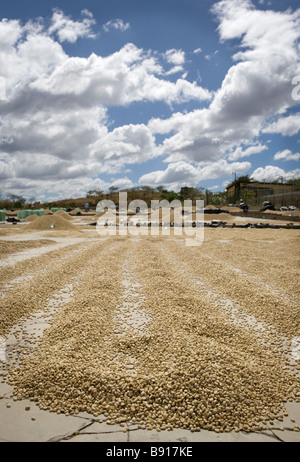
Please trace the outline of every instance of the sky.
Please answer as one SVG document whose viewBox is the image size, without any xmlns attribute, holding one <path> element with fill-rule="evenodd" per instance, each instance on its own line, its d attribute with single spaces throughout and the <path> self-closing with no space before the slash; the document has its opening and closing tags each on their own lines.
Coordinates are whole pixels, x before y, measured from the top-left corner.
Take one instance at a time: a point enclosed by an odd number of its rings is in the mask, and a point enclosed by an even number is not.
<svg viewBox="0 0 300 462">
<path fill-rule="evenodd" d="M 43 202 L 67 198 L 85 197 L 87 192 L 94 189 L 106 191 L 112 186 L 122 189 L 143 186 L 162 187 L 176 191 L 185 186 L 200 187 L 216 192 L 221 191 L 236 177 L 247 175 L 259 181 L 289 180 L 300 176 L 300 10 L 298 0 L 88 0 L 82 1 L 56 0 L 11 0 L 0 5 L 0 195 L 11 193 Z"/>
</svg>

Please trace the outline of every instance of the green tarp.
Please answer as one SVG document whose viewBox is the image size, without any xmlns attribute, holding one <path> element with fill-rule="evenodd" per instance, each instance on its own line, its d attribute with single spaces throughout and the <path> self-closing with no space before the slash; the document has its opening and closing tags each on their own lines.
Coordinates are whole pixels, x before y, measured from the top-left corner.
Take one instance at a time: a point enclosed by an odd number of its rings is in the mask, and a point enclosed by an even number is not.
<svg viewBox="0 0 300 462">
<path fill-rule="evenodd" d="M 59 210 L 62 210 L 66 212 L 66 208 L 54 207 L 55 208 L 51 208 L 51 211 L 54 213 Z"/>
<path fill-rule="evenodd" d="M 29 209 L 30 210 L 22 210 L 17 213 L 18 219 L 24 219 L 28 216 L 33 215 L 43 216 L 44 214 L 44 210 L 42 209 L 37 210 L 33 210 Z"/>
</svg>

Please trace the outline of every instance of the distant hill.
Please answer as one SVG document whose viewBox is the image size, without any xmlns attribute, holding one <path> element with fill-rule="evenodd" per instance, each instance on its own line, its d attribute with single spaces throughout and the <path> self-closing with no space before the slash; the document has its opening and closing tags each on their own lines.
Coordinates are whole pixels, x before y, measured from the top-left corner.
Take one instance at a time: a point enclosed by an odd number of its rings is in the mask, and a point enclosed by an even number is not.
<svg viewBox="0 0 300 462">
<path fill-rule="evenodd" d="M 119 192 L 114 192 L 109 194 L 104 194 L 100 196 L 83 197 L 74 199 L 73 198 L 58 200 L 51 202 L 43 203 L 39 204 L 39 207 L 46 208 L 58 207 L 69 208 L 83 208 L 86 203 L 88 202 L 91 208 L 96 208 L 99 201 L 104 200 L 110 200 L 115 203 L 119 203 Z M 128 202 L 136 199 L 143 200 L 150 205 L 151 200 L 161 200 L 165 198 L 161 193 L 154 191 L 129 190 L 123 192 L 127 192 L 127 196 Z"/>
</svg>

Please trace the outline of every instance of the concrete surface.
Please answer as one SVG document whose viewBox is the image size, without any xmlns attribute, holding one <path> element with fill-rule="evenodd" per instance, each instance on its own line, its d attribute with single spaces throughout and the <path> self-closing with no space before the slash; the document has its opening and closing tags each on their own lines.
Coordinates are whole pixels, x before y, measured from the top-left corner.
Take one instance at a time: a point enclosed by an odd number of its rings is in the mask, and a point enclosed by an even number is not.
<svg viewBox="0 0 300 462">
<path fill-rule="evenodd" d="M 0 413 L 1 417 L 0 428 L 0 442 L 104 442 L 108 443 L 147 442 L 151 443 L 162 442 L 172 442 L 176 443 L 197 442 L 300 442 L 300 432 L 294 430 L 296 424 L 300 422 L 300 404 L 288 403 L 286 407 L 289 415 L 283 422 L 276 422 L 266 430 L 258 433 L 235 432 L 225 433 L 217 433 L 205 430 L 197 432 L 181 429 L 176 429 L 172 431 L 151 431 L 139 429 L 136 424 L 114 425 L 107 425 L 104 416 L 95 417 L 85 413 L 74 416 L 68 416 L 42 410 L 34 403 L 28 400 L 15 401 L 11 396 L 13 389 L 2 380 L 0 384 Z"/>
</svg>

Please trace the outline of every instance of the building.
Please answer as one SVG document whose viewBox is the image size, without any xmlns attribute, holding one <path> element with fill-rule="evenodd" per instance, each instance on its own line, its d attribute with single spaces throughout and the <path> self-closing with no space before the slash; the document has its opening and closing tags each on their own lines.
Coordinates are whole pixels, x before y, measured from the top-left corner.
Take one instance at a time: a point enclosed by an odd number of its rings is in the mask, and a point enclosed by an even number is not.
<svg viewBox="0 0 300 462">
<path fill-rule="evenodd" d="M 267 200 L 271 202 L 276 206 L 283 206 L 294 205 L 299 208 L 300 203 L 300 193 L 299 188 L 296 188 L 292 183 L 266 182 L 259 182 L 241 178 L 234 181 L 226 188 L 228 203 L 238 204 L 241 198 L 242 199 L 251 205 L 261 205 L 262 202 Z"/>
</svg>

